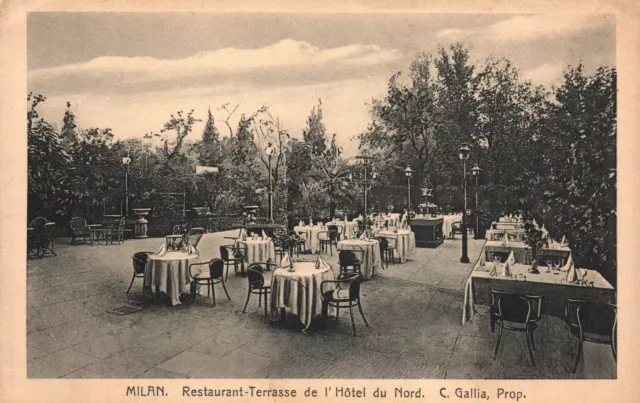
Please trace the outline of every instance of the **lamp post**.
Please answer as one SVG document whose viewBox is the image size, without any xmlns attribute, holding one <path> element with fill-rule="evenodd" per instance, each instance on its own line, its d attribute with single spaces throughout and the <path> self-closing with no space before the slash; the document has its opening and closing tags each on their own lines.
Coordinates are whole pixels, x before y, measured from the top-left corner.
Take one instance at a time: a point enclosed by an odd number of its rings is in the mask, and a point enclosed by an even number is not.
<svg viewBox="0 0 640 403">
<path fill-rule="evenodd" d="M 405 175 L 407 177 L 408 205 L 408 209 L 407 207 L 408 215 L 411 208 L 411 177 L 413 172 L 415 172 L 409 167 L 408 165 L 404 171 Z"/>
<path fill-rule="evenodd" d="M 368 150 L 364 148 L 360 154 L 356 156 L 356 159 L 361 160 L 364 166 L 364 217 L 366 218 L 368 213 L 367 206 L 367 168 L 371 159 L 373 159 Z"/>
<path fill-rule="evenodd" d="M 476 218 L 476 222 L 475 235 L 474 239 L 479 239 L 478 235 L 479 233 L 479 228 L 478 205 L 478 179 L 482 171 L 482 170 L 476 163 L 472 169 L 471 168 L 472 173 L 475 178 L 475 202 Z"/>
<path fill-rule="evenodd" d="M 128 216 L 128 167 L 131 162 L 131 158 L 127 156 L 122 158 L 122 164 L 124 165 L 125 169 L 125 215 Z"/>
<path fill-rule="evenodd" d="M 268 158 L 268 168 L 269 182 L 268 193 L 269 215 L 269 223 L 274 223 L 273 214 L 273 198 L 272 175 L 272 168 L 271 164 L 273 155 L 275 151 L 270 142 L 265 149 L 265 153 Z"/>
<path fill-rule="evenodd" d="M 463 177 L 464 199 L 464 207 L 462 221 L 461 225 L 462 237 L 462 254 L 460 260 L 461 263 L 468 263 L 470 262 L 467 249 L 468 248 L 467 241 L 467 228 L 466 224 L 467 216 L 467 198 L 466 175 L 466 162 L 469 157 L 470 150 L 467 144 L 463 144 L 458 151 L 459 151 L 459 157 L 463 163 Z"/>
<path fill-rule="evenodd" d="M 372 189 L 375 184 L 375 182 L 378 176 L 378 174 L 373 168 L 372 171 Z M 372 205 L 374 204 L 372 201 Z"/>
</svg>

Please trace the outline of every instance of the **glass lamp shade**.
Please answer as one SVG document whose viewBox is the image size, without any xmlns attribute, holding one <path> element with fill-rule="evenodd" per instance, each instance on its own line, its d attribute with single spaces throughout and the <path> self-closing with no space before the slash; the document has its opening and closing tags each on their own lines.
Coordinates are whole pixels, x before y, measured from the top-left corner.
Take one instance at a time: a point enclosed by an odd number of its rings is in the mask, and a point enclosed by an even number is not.
<svg viewBox="0 0 640 403">
<path fill-rule="evenodd" d="M 122 159 L 122 163 L 125 165 L 127 165 L 131 163 L 131 158 L 127 157 L 123 157 Z"/>
<path fill-rule="evenodd" d="M 275 150 L 272 146 L 270 142 L 265 149 L 265 151 L 266 155 L 270 157 L 274 154 Z"/>
<path fill-rule="evenodd" d="M 407 177 L 411 177 L 413 172 L 414 172 L 408 165 L 405 170 L 404 169 L 405 174 Z"/>
<path fill-rule="evenodd" d="M 476 164 L 471 170 L 473 175 L 476 176 L 477 176 L 481 173 L 482 169 Z"/>
<path fill-rule="evenodd" d="M 459 158 L 462 160 L 467 160 L 469 157 L 470 150 L 467 144 L 463 144 L 458 151 L 459 151 Z"/>
</svg>

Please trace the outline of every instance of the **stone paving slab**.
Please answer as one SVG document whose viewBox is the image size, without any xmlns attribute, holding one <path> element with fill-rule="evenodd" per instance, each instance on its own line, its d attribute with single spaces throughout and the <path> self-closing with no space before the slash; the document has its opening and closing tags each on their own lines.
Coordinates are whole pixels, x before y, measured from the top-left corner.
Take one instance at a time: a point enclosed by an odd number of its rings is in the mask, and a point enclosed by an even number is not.
<svg viewBox="0 0 640 403">
<path fill-rule="evenodd" d="M 497 359 L 492 360 L 496 336 L 489 331 L 487 308 L 479 307 L 472 321 L 461 326 L 464 285 L 484 242 L 469 239 L 470 264 L 460 264 L 460 240 L 447 240 L 436 249 L 417 249 L 406 264 L 393 264 L 362 285 L 362 305 L 370 327 L 355 313 L 357 337 L 352 336 L 348 312 L 342 311 L 339 321 L 330 317 L 325 329 L 316 323 L 304 334 L 295 317 L 274 325 L 266 318 L 253 295 L 245 313 L 241 313 L 246 296 L 247 279 L 230 274 L 227 285 L 231 301 L 217 288 L 217 306 L 206 295 L 199 295 L 194 303 L 171 306 L 166 295 L 155 304 L 142 293 L 142 279 L 136 279 L 130 294 L 124 294 L 131 279 L 132 266 L 131 255 L 137 251 L 158 249 L 163 239 L 126 240 L 123 245 L 67 245 L 64 240 L 56 244 L 57 257 L 27 260 L 27 365 L 29 378 L 250 378 L 344 378 L 382 379 L 424 378 L 479 379 L 616 378 L 616 366 L 608 347 L 585 344 L 584 359 L 575 375 L 570 373 L 575 351 L 575 340 L 560 319 L 544 317 L 536 334 L 538 368 L 530 366 L 523 333 L 507 333 Z M 204 235 L 199 246 L 202 262 L 219 255 L 219 245 L 230 243 L 223 236 L 235 236 L 238 231 Z M 131 315 L 117 316 L 106 311 L 127 304 L 141 304 L 144 309 Z M 323 255 L 335 269 L 338 257 Z M 314 260 L 315 256 L 306 255 L 301 259 Z"/>
</svg>

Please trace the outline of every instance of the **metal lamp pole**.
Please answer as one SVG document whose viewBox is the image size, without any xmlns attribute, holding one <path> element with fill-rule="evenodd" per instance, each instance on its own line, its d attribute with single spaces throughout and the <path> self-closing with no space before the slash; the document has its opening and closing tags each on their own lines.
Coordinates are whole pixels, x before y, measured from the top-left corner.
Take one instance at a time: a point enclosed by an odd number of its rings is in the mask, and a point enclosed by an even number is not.
<svg viewBox="0 0 640 403">
<path fill-rule="evenodd" d="M 462 221 L 461 225 L 462 237 L 462 254 L 460 260 L 461 263 L 469 263 L 470 261 L 468 255 L 467 222 L 467 195 L 466 172 L 466 162 L 469 157 L 470 150 L 467 144 L 463 144 L 459 150 L 459 157 L 463 163 L 463 177 L 464 199 L 464 207 Z"/>
<path fill-rule="evenodd" d="M 122 158 L 122 162 L 125 167 L 125 215 L 128 216 L 128 167 L 131 162 L 131 158 L 127 156 Z"/>
<path fill-rule="evenodd" d="M 364 167 L 364 217 L 366 218 L 368 213 L 367 206 L 367 168 L 371 159 L 373 159 L 368 150 L 364 149 L 360 154 L 356 156 L 356 159 L 362 160 Z"/>
<path fill-rule="evenodd" d="M 475 200 L 476 220 L 475 239 L 479 239 L 479 229 L 478 202 L 478 179 L 482 170 L 476 163 L 472 169 L 471 168 L 472 173 L 475 178 Z"/>
<path fill-rule="evenodd" d="M 407 211 L 409 212 L 411 209 L 411 177 L 413 172 L 414 172 L 408 165 L 404 171 L 407 178 L 407 184 L 408 206 Z"/>
<path fill-rule="evenodd" d="M 273 197 L 272 174 L 272 157 L 275 150 L 272 146 L 270 142 L 266 148 L 265 147 L 265 152 L 268 158 L 268 171 L 269 177 L 268 175 L 269 181 L 268 195 L 269 213 L 269 218 L 268 216 L 269 223 L 274 223 L 273 214 Z"/>
</svg>

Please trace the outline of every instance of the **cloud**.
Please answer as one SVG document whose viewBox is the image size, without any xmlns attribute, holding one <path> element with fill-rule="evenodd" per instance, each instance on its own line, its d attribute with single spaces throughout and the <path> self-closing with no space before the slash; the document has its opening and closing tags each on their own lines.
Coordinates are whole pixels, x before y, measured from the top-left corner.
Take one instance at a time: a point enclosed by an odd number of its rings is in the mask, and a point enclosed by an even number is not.
<svg viewBox="0 0 640 403">
<path fill-rule="evenodd" d="M 29 73 L 29 88 L 46 93 L 108 92 L 116 90 L 127 92 L 149 91 L 172 87 L 191 87 L 217 85 L 231 81 L 265 85 L 296 84 L 312 81 L 320 82 L 333 79 L 345 79 L 400 61 L 404 55 L 395 49 L 383 49 L 376 45 L 357 44 L 335 48 L 322 49 L 305 42 L 286 39 L 266 47 L 255 49 L 228 48 L 199 53 L 183 59 L 157 59 L 149 57 L 126 57 L 104 56 L 82 63 L 35 70 Z"/>
<path fill-rule="evenodd" d="M 484 35 L 488 38 L 499 41 L 512 42 L 518 42 L 529 41 L 542 38 L 568 36 L 571 35 L 577 35 L 581 32 L 598 27 L 608 18 L 605 16 L 599 16 L 583 14 L 539 14 L 541 15 L 522 16 L 514 17 L 492 24 L 484 30 Z"/>
<path fill-rule="evenodd" d="M 455 40 L 464 38 L 471 35 L 475 32 L 470 30 L 465 30 L 458 28 L 450 28 L 446 29 L 437 31 L 435 35 L 439 39 L 455 39 Z"/>
<path fill-rule="evenodd" d="M 543 85 L 548 88 L 552 85 L 558 84 L 562 77 L 563 71 L 567 65 L 561 62 L 552 64 L 546 63 L 532 69 L 523 72 L 523 78 L 527 80 L 531 80 L 534 85 Z"/>
</svg>

